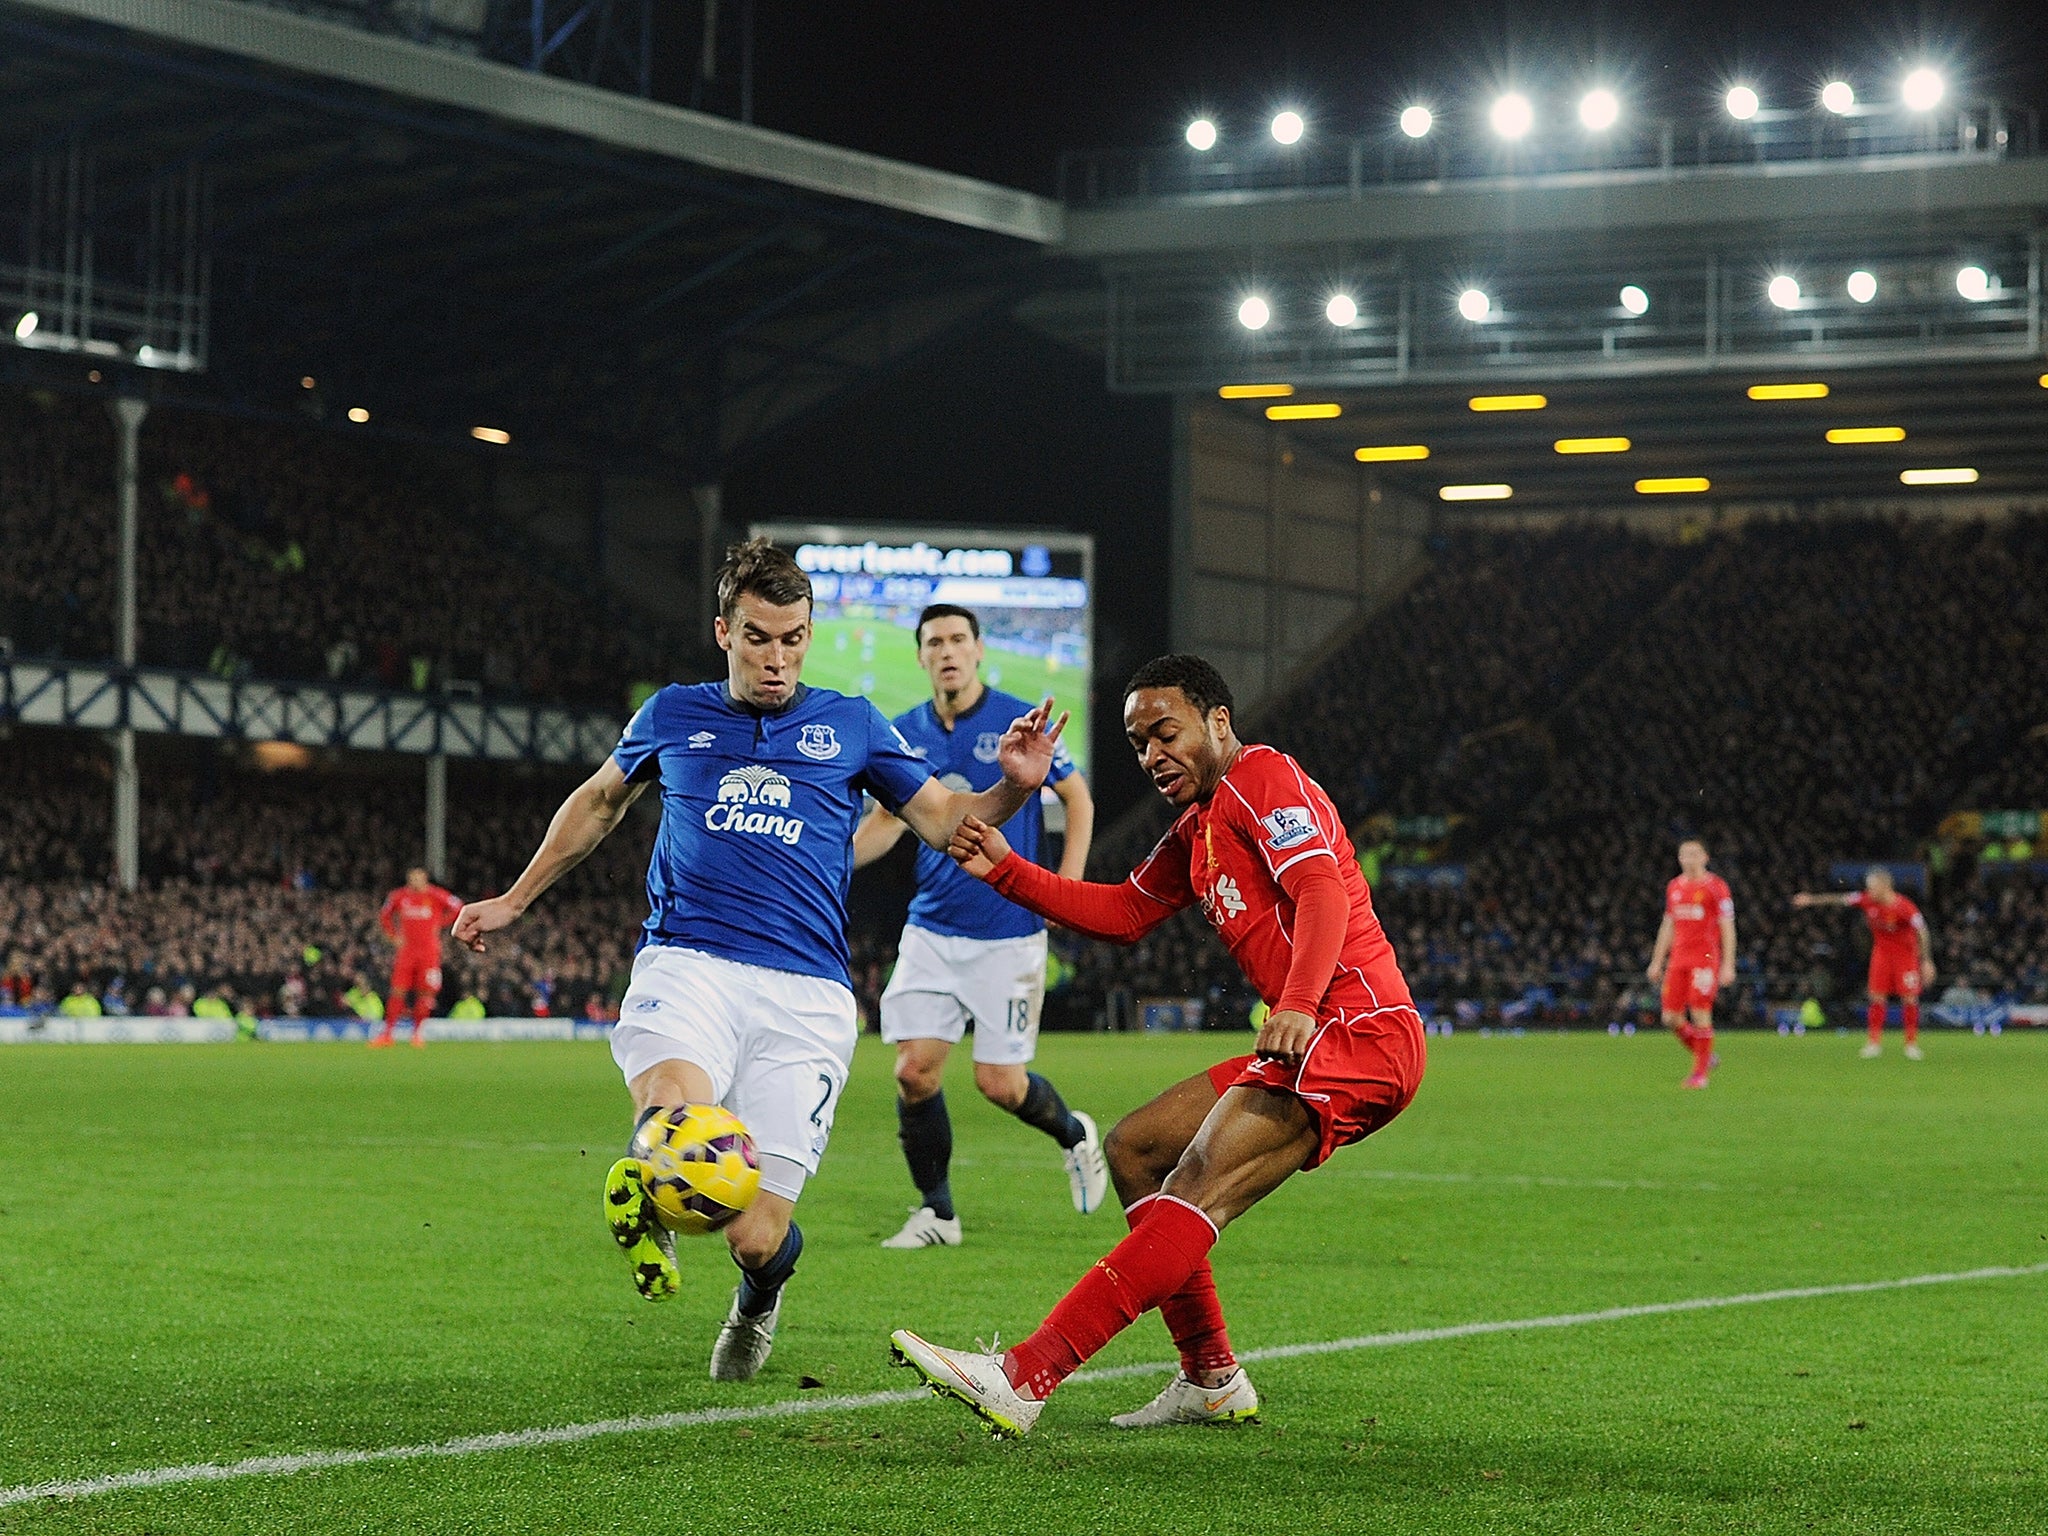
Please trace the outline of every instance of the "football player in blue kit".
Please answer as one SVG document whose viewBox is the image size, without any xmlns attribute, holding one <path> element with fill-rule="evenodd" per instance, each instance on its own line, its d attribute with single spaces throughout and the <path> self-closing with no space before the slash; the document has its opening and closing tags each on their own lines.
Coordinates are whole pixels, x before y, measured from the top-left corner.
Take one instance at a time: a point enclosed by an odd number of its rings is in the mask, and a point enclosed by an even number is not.
<svg viewBox="0 0 2048 1536">
<path fill-rule="evenodd" d="M 881 1000 L 882 1038 L 895 1046 L 900 1140 L 921 1202 L 883 1247 L 898 1249 L 960 1245 L 963 1233 L 949 1183 L 953 1133 L 941 1084 L 947 1056 L 972 1024 L 975 1083 L 988 1100 L 1051 1137 L 1061 1148 L 1075 1208 L 1085 1215 L 1100 1207 L 1109 1183 L 1100 1137 L 1093 1118 L 1069 1108 L 1049 1079 L 1027 1069 L 1035 1051 L 1045 988 L 1047 941 L 1044 921 L 965 873 L 943 852 L 925 846 L 917 851 L 916 890 L 901 937 L 896 966 Z M 894 725 L 944 786 L 963 792 L 987 790 L 1002 780 L 999 749 L 1003 728 L 1032 706 L 987 686 L 979 674 L 985 653 L 978 617 L 962 606 L 935 604 L 924 609 L 915 628 L 919 664 L 931 679 L 932 699 L 896 717 Z M 1067 826 L 1059 873 L 1067 879 L 1083 879 L 1093 828 L 1093 799 L 1064 748 L 1059 748 L 1046 782 L 1067 810 Z M 863 820 L 853 839 L 856 868 L 883 856 L 906 831 L 905 822 L 878 806 Z M 1005 828 L 1010 847 L 1035 862 L 1044 824 L 1036 797 Z"/>
<path fill-rule="evenodd" d="M 640 1123 L 663 1108 L 722 1103 L 750 1127 L 761 1162 L 761 1192 L 724 1231 L 741 1279 L 710 1359 L 713 1380 L 751 1381 L 771 1352 L 783 1291 L 803 1248 L 793 1210 L 827 1143 L 857 1035 L 844 901 L 851 874 L 852 836 L 866 794 L 892 809 L 929 846 L 941 849 L 966 815 L 1003 822 L 1035 797 L 1053 765 L 1065 719 L 1051 720 L 1051 701 L 1006 724 L 998 740 L 999 779 L 979 794 L 943 787 L 871 703 L 800 683 L 812 631 L 811 582 L 788 553 L 758 538 L 732 548 L 719 575 L 716 640 L 729 659 L 726 681 L 664 687 L 638 709 L 610 758 L 560 806 L 527 868 L 504 894 L 463 908 L 453 935 L 477 951 L 605 838 L 649 784 L 660 785 L 661 821 L 648 872 L 649 913 L 611 1044 Z M 623 1158 L 608 1173 L 605 1214 L 642 1295 L 657 1301 L 679 1287 L 672 1236 L 657 1220 L 636 1159 Z"/>
</svg>

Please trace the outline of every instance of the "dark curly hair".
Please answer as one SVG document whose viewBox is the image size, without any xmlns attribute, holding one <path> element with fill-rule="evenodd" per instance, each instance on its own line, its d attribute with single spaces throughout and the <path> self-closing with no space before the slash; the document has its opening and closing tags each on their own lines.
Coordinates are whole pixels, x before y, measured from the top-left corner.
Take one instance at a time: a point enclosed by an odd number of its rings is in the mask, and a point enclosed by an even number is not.
<svg viewBox="0 0 2048 1536">
<path fill-rule="evenodd" d="M 1227 682 L 1214 666 L 1199 656 L 1186 653 L 1175 653 L 1156 658 L 1140 666 L 1126 685 L 1125 697 L 1142 689 L 1177 688 L 1197 711 L 1204 716 L 1219 706 L 1235 713 L 1234 697 Z"/>
<path fill-rule="evenodd" d="M 720 615 L 730 624 L 736 616 L 738 599 L 753 594 L 776 607 L 812 601 L 812 588 L 808 575 L 798 566 L 792 554 L 760 536 L 729 547 L 718 577 L 717 592 Z"/>
</svg>

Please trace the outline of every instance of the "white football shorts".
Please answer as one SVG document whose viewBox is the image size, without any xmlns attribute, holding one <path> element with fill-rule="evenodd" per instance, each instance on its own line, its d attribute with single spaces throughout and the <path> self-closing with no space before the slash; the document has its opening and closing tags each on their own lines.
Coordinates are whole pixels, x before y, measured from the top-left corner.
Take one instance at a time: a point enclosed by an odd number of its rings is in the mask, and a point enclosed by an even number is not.
<svg viewBox="0 0 2048 1536">
<path fill-rule="evenodd" d="M 1045 990 L 1047 937 L 1044 931 L 1018 938 L 987 940 L 937 934 L 911 925 L 902 931 L 897 964 L 881 999 L 882 1039 L 891 1044 L 910 1039 L 935 1039 L 958 1044 L 971 1021 L 974 1027 L 973 1061 L 998 1065 L 1021 1065 L 1034 1058 Z"/>
<path fill-rule="evenodd" d="M 687 1060 L 709 1075 L 716 1100 L 746 1123 L 762 1161 L 762 1187 L 795 1201 L 806 1177 L 815 1173 L 830 1136 L 836 1106 L 850 1070 L 858 1029 L 853 993 L 836 981 L 734 962 L 693 949 L 649 944 L 638 953 L 611 1040 L 613 1057 L 628 1082 L 663 1061 Z"/>
</svg>

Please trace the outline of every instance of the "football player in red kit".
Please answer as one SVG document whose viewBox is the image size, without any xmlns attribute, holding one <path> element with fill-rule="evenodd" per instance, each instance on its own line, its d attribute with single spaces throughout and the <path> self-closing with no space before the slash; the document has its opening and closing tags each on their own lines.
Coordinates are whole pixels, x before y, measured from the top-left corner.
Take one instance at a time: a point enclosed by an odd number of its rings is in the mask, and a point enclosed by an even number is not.
<svg viewBox="0 0 2048 1536">
<path fill-rule="evenodd" d="M 1694 1055 L 1694 1071 L 1682 1085 L 1688 1089 L 1705 1089 L 1715 1059 L 1712 1009 L 1718 988 L 1733 984 L 1735 973 L 1735 928 L 1732 895 L 1725 881 L 1707 871 L 1708 853 L 1702 841 L 1690 838 L 1677 848 L 1681 873 L 1667 884 L 1663 916 L 1647 972 L 1649 980 L 1662 986 L 1662 1021 Z"/>
<path fill-rule="evenodd" d="M 1134 943 L 1180 909 L 1197 905 L 1271 1009 L 1254 1050 L 1176 1085 L 1114 1127 L 1105 1150 L 1132 1232 L 1074 1286 L 1036 1331 L 1002 1355 L 941 1349 L 906 1329 L 892 1334 L 893 1351 L 937 1392 L 965 1402 L 999 1437 L 1027 1434 L 1052 1390 L 1140 1315 L 1157 1306 L 1181 1354 L 1181 1371 L 1151 1404 L 1111 1421 L 1125 1428 L 1252 1418 L 1259 1398 L 1231 1349 L 1207 1256 L 1221 1229 L 1291 1177 L 1388 1124 L 1410 1102 L 1424 1073 L 1424 1032 L 1335 806 L 1290 756 L 1235 738 L 1230 689 L 1213 667 L 1196 656 L 1170 655 L 1144 665 L 1126 688 L 1126 734 L 1157 789 L 1181 814 L 1148 857 L 1118 886 L 1069 880 L 1015 856 L 999 833 L 970 817 L 953 836 L 953 857 L 1004 895 L 1064 927 L 1115 943 Z"/>
<path fill-rule="evenodd" d="M 1897 891 L 1891 872 L 1883 867 L 1873 867 L 1866 871 L 1863 891 L 1850 893 L 1795 894 L 1792 905 L 1803 909 L 1823 904 L 1860 908 L 1868 924 L 1873 941 L 1868 974 L 1867 1042 L 1859 1053 L 1868 1059 L 1882 1055 L 1882 1032 L 1890 996 L 1901 999 L 1907 1060 L 1924 1059 L 1918 1042 L 1920 994 L 1936 978 L 1929 929 L 1918 905 Z"/>
<path fill-rule="evenodd" d="M 412 1000 L 412 1045 L 424 1046 L 423 1023 L 431 1013 L 441 982 L 441 934 L 453 923 L 463 904 L 452 893 L 432 883 L 425 868 L 409 869 L 406 884 L 389 894 L 378 919 L 385 934 L 400 944 L 392 969 L 382 1031 L 368 1042 L 374 1048 L 392 1046 L 395 1023 L 404 1011 L 408 992 Z"/>
</svg>

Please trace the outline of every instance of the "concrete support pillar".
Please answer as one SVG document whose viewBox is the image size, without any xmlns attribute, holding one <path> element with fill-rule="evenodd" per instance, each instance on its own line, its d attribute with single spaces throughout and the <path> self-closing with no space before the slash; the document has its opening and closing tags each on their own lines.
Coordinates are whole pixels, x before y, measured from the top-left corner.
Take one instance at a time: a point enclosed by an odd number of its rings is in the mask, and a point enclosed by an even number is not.
<svg viewBox="0 0 2048 1536">
<path fill-rule="evenodd" d="M 426 759 L 425 794 L 425 866 L 434 881 L 445 882 L 446 875 L 447 756 L 442 752 L 435 752 Z"/>
<path fill-rule="evenodd" d="M 116 656 L 123 668 L 132 670 L 137 660 L 137 531 L 140 427 L 149 409 L 145 401 L 124 397 L 113 401 L 110 408 L 117 427 L 117 533 Z M 133 728 L 124 720 L 114 737 L 114 876 L 120 890 L 133 892 L 139 885 L 139 783 Z"/>
<path fill-rule="evenodd" d="M 713 622 L 718 615 L 717 576 L 724 559 L 725 535 L 722 504 L 722 485 L 714 482 L 692 486 L 689 493 L 699 521 L 699 571 L 698 613 L 702 636 L 709 642 Z"/>
</svg>

